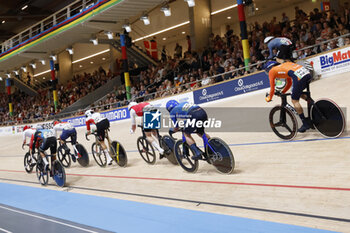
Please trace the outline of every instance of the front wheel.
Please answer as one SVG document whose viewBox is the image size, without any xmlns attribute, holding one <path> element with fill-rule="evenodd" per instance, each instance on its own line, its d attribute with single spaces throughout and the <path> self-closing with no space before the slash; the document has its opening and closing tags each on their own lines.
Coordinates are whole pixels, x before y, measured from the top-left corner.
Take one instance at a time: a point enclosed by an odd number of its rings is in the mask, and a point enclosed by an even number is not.
<svg viewBox="0 0 350 233">
<path fill-rule="evenodd" d="M 233 172 L 235 165 L 235 161 L 231 150 L 227 144 L 222 140 L 219 138 L 214 137 L 209 139 L 208 144 L 210 144 L 206 146 L 206 152 L 209 158 L 208 158 L 211 164 L 221 173 L 225 174 L 229 174 Z"/>
<path fill-rule="evenodd" d="M 154 165 L 156 161 L 156 156 L 155 151 L 153 147 L 148 141 L 147 139 L 143 137 L 139 137 L 137 140 L 137 144 L 138 150 L 141 156 L 146 163 Z"/>
<path fill-rule="evenodd" d="M 29 152 L 27 152 L 24 157 L 24 167 L 27 173 L 31 173 L 33 169 L 33 168 L 35 165 L 36 161 L 32 161 L 32 160 L 31 156 Z"/>
<path fill-rule="evenodd" d="M 65 170 L 63 165 L 57 160 L 55 160 L 52 165 L 52 176 L 58 187 L 63 187 L 65 186 L 66 178 Z"/>
<path fill-rule="evenodd" d="M 105 167 L 107 163 L 107 158 L 104 151 L 103 150 L 100 144 L 99 144 L 95 142 L 95 143 L 92 144 L 92 154 L 97 164 L 101 167 Z"/>
<path fill-rule="evenodd" d="M 297 134 L 298 123 L 296 118 L 292 111 L 284 106 L 276 106 L 270 111 L 269 118 L 270 126 L 275 134 L 282 139 L 287 140 L 293 140 Z"/>
<path fill-rule="evenodd" d="M 311 108 L 311 118 L 313 123 L 315 127 L 324 137 L 333 138 L 339 137 L 343 132 L 345 128 L 345 118 L 343 113 L 340 107 L 336 103 L 331 100 L 327 99 L 320 99 L 313 104 Z"/>
<path fill-rule="evenodd" d="M 128 161 L 126 152 L 123 146 L 117 141 L 112 141 L 111 146 L 111 153 L 112 157 L 117 164 L 121 167 L 126 167 Z"/>
<path fill-rule="evenodd" d="M 58 147 L 57 151 L 58 159 L 64 167 L 69 168 L 71 165 L 71 156 L 69 151 L 67 145 L 62 145 Z"/>
<path fill-rule="evenodd" d="M 175 143 L 174 148 L 174 150 L 177 161 L 180 166 L 186 171 L 191 173 L 195 173 L 198 169 L 198 160 L 195 160 L 191 159 L 191 156 L 195 154 L 186 142 L 181 141 L 183 140 L 179 140 Z"/>
<path fill-rule="evenodd" d="M 77 154 L 77 160 L 79 164 L 83 167 L 87 167 L 89 164 L 89 158 L 88 153 L 84 146 L 80 144 L 76 144 L 75 146 L 78 152 L 78 155 L 75 150 L 75 154 Z"/>
<path fill-rule="evenodd" d="M 39 181 L 41 185 L 47 185 L 48 183 L 49 176 L 49 172 L 48 171 L 44 171 L 44 164 L 41 160 L 40 162 L 37 162 L 36 167 L 36 174 Z"/>
</svg>

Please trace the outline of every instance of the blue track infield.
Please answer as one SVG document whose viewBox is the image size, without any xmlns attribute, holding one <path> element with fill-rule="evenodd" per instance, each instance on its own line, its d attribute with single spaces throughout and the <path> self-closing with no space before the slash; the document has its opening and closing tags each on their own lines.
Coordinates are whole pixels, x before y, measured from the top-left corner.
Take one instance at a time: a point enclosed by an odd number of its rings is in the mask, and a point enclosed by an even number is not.
<svg viewBox="0 0 350 233">
<path fill-rule="evenodd" d="M 43 188 L 36 188 L 12 184 L 0 183 L 0 203 L 17 208 L 34 212 L 73 222 L 120 233 L 165 233 L 173 233 L 177 232 L 186 233 L 214 233 L 218 232 L 223 233 L 228 232 L 243 233 L 247 232 L 272 233 L 291 233 L 332 232 L 323 230 L 251 219 L 190 210 L 142 203 L 117 199 L 51 190 Z M 20 219 L 13 219 L 13 221 L 20 221 Z"/>
</svg>

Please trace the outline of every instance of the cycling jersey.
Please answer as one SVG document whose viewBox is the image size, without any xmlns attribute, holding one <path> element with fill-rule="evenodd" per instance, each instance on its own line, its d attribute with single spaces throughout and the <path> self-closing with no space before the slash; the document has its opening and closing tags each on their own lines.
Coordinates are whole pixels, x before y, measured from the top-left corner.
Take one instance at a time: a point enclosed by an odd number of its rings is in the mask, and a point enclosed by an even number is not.
<svg viewBox="0 0 350 233">
<path fill-rule="evenodd" d="M 44 142 L 47 138 L 55 138 L 55 135 L 53 130 L 49 129 L 44 129 L 40 130 L 37 130 L 32 138 L 33 141 L 31 141 L 31 145 L 36 145 L 37 141 L 39 141 L 41 138 Z M 34 151 L 34 148 L 30 148 L 33 149 Z M 55 140 L 56 142 L 56 139 Z"/>
<path fill-rule="evenodd" d="M 59 131 L 67 130 L 71 130 L 74 129 L 73 125 L 71 123 L 67 122 L 62 122 L 57 124 L 53 127 L 53 129 L 56 136 L 56 133 Z"/>
<path fill-rule="evenodd" d="M 28 129 L 26 129 L 23 133 L 23 145 L 26 141 L 27 136 L 28 137 L 31 138 L 33 134 L 34 135 L 36 131 L 36 129 L 30 128 Z"/>
<path fill-rule="evenodd" d="M 137 116 L 142 117 L 143 115 L 144 108 L 149 105 L 150 105 L 150 104 L 146 102 L 142 102 L 138 104 L 131 107 L 130 110 L 130 116 L 132 123 L 132 125 L 136 125 L 136 118 Z"/>
<path fill-rule="evenodd" d="M 170 115 L 171 120 L 172 120 L 175 125 L 176 128 L 177 126 L 178 120 L 183 120 L 191 118 L 189 114 L 191 110 L 198 108 L 200 108 L 199 106 L 188 102 L 182 102 L 171 110 Z"/>
<path fill-rule="evenodd" d="M 102 117 L 102 115 L 101 114 L 96 112 L 97 113 L 94 113 L 89 117 L 86 118 L 86 123 L 87 129 L 89 132 L 90 128 L 90 124 L 95 124 L 95 125 L 106 118 Z"/>
<path fill-rule="evenodd" d="M 273 49 L 279 49 L 283 45 L 287 46 L 291 46 L 292 44 L 291 40 L 287 39 L 289 38 L 282 37 L 278 37 L 273 39 L 268 43 L 269 53 L 270 54 L 268 58 L 269 59 L 274 58 Z"/>
<path fill-rule="evenodd" d="M 274 67 L 269 71 L 270 89 L 268 100 L 271 100 L 274 94 L 275 90 L 275 79 L 286 79 L 287 83 L 285 87 L 282 91 L 282 93 L 284 93 L 289 90 L 289 89 L 293 83 L 293 85 L 297 85 L 299 80 L 303 79 L 303 78 L 307 79 L 311 77 L 310 73 L 307 69 L 300 65 L 295 63 L 290 62 L 286 62 L 282 64 Z"/>
</svg>

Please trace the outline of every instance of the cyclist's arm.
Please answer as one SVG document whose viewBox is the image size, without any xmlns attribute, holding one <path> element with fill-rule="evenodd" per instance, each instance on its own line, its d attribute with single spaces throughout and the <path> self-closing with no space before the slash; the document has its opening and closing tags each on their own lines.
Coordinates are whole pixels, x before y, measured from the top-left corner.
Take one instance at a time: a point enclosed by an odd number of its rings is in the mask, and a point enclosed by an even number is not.
<svg viewBox="0 0 350 233">
<path fill-rule="evenodd" d="M 286 79 L 286 83 L 287 81 L 286 85 L 282 91 L 282 93 L 286 93 L 290 88 L 292 85 L 292 80 L 290 77 Z"/>
<path fill-rule="evenodd" d="M 22 142 L 23 146 L 26 142 L 26 134 L 27 133 L 23 132 L 23 144 Z"/>
<path fill-rule="evenodd" d="M 131 130 L 133 133 L 136 129 L 136 119 L 137 115 L 135 110 L 133 109 L 130 110 L 131 126 Z"/>
<path fill-rule="evenodd" d="M 268 59 L 272 59 L 274 56 L 273 51 L 274 45 L 271 43 L 268 44 L 269 51 L 269 55 Z"/>
<path fill-rule="evenodd" d="M 35 149 L 38 137 L 39 137 L 40 132 L 36 132 L 33 136 L 34 140 L 33 138 L 32 149 L 31 147 L 32 155 L 35 151 Z"/>
<path fill-rule="evenodd" d="M 95 124 L 94 120 L 91 118 L 90 118 L 86 121 L 87 131 L 90 132 L 91 128 L 90 129 L 90 124 Z"/>
<path fill-rule="evenodd" d="M 274 93 L 275 89 L 275 85 L 276 73 L 274 70 L 275 69 L 271 69 L 269 73 L 270 89 L 269 95 L 264 99 L 268 102 L 272 100 Z"/>
</svg>

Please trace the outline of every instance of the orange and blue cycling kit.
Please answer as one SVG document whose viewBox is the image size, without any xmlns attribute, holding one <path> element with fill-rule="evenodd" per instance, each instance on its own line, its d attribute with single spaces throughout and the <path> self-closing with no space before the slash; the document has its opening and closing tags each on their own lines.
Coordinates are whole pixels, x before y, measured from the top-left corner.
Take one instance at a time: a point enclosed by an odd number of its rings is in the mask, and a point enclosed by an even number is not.
<svg viewBox="0 0 350 233">
<path fill-rule="evenodd" d="M 309 71 L 304 67 L 298 64 L 290 62 L 286 62 L 274 67 L 269 71 L 270 91 L 269 96 L 265 98 L 267 102 L 271 101 L 275 91 L 275 79 L 286 79 L 286 85 L 282 91 L 282 93 L 286 93 L 290 88 L 293 84 L 292 95 L 292 99 L 297 100 L 299 99 L 303 91 L 307 86 L 311 80 L 311 76 Z"/>
</svg>

